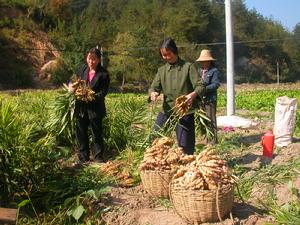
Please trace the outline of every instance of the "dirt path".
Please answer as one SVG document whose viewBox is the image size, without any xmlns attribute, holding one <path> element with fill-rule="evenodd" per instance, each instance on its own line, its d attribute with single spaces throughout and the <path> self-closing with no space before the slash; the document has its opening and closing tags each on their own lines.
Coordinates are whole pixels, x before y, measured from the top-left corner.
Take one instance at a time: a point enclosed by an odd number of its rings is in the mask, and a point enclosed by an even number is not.
<svg viewBox="0 0 300 225">
<path fill-rule="evenodd" d="M 106 224 L 115 225 L 188 225 L 188 223 L 177 214 L 171 206 L 167 207 L 160 205 L 159 201 L 149 196 L 143 191 L 141 185 L 133 188 L 113 188 L 111 193 L 112 199 L 111 205 L 112 207 L 110 211 L 105 214 L 103 218 Z M 246 224 L 245 225 L 263 224 L 267 222 L 272 222 L 272 218 L 262 215 L 262 212 L 258 208 L 246 203 L 242 203 L 239 199 L 235 199 L 231 215 L 229 215 L 221 222 L 217 222 L 212 224 L 218 225 Z M 205 224 L 211 224 L 211 223 L 202 223 Z"/>
</svg>

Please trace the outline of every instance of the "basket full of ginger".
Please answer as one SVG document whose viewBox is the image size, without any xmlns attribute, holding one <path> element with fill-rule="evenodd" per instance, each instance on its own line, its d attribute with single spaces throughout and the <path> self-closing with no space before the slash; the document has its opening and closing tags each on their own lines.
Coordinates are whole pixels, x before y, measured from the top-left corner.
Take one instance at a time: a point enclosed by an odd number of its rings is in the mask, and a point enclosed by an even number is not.
<svg viewBox="0 0 300 225">
<path fill-rule="evenodd" d="M 176 172 L 179 165 L 181 164 L 185 164 L 193 160 L 195 156 L 185 155 L 183 152 L 182 148 L 174 146 L 174 140 L 168 137 L 164 137 L 155 139 L 150 147 L 146 149 L 144 154 L 144 158 L 139 168 L 142 184 L 146 192 L 154 197 L 169 197 L 169 184 L 173 176 Z"/>
<path fill-rule="evenodd" d="M 196 224 L 206 222 L 214 222 L 221 221 L 231 210 L 233 203 L 233 187 L 234 181 L 233 177 L 230 173 L 226 161 L 221 159 L 211 147 L 209 147 L 195 157 L 194 161 L 186 165 L 179 168 L 170 183 L 170 198 L 175 210 L 179 215 L 190 223 Z"/>
</svg>

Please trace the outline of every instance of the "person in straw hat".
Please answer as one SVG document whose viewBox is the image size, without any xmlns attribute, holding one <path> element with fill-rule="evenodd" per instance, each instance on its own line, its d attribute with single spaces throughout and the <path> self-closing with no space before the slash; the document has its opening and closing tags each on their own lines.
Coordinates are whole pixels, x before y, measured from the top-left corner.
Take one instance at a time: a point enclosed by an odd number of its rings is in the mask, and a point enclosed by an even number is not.
<svg viewBox="0 0 300 225">
<path fill-rule="evenodd" d="M 216 118 L 217 96 L 217 90 L 220 85 L 219 76 L 220 78 L 220 73 L 215 64 L 215 60 L 212 56 L 210 50 L 205 49 L 201 51 L 199 58 L 195 61 L 200 63 L 200 74 L 204 84 L 205 84 L 205 93 L 201 102 L 201 106 L 203 110 L 205 110 L 207 116 L 210 120 L 209 128 L 212 132 L 212 136 L 210 140 L 206 139 L 206 142 L 212 144 L 217 144 L 217 122 Z"/>
<path fill-rule="evenodd" d="M 159 95 L 163 93 L 163 101 L 162 110 L 158 115 L 155 123 L 154 130 L 158 130 L 163 127 L 171 116 L 174 109 L 175 103 L 177 98 L 183 95 L 186 97 L 186 102 L 190 107 L 190 108 L 186 115 L 180 118 L 179 123 L 176 127 L 176 133 L 178 146 L 183 148 L 184 152 L 187 154 L 193 154 L 195 146 L 195 135 L 194 112 L 199 109 L 197 97 L 202 98 L 204 91 L 204 85 L 198 75 L 196 66 L 192 63 L 186 61 L 180 58 L 178 54 L 178 50 L 175 41 L 171 38 L 167 38 L 162 40 L 159 47 L 159 53 L 165 64 L 159 68 L 155 77 L 149 90 L 151 101 L 156 101 Z"/>
</svg>

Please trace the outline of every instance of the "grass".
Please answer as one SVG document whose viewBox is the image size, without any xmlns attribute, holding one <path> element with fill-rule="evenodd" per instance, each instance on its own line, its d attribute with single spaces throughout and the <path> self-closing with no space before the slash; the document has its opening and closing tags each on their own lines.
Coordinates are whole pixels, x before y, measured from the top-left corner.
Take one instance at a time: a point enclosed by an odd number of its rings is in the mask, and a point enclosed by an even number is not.
<svg viewBox="0 0 300 225">
<path fill-rule="evenodd" d="M 256 184 L 260 186 L 267 185 L 274 186 L 277 184 L 283 183 L 289 180 L 293 179 L 298 175 L 300 167 L 300 156 L 299 158 L 291 161 L 286 164 L 282 165 L 269 165 L 263 166 L 256 170 L 244 170 L 238 167 L 236 173 L 240 178 L 238 182 L 242 198 L 246 200 L 249 198 L 253 188 Z"/>
<path fill-rule="evenodd" d="M 163 207 L 168 209 L 172 207 L 171 201 L 169 199 L 163 198 L 159 198 L 157 201 L 158 205 L 162 206 Z"/>
<path fill-rule="evenodd" d="M 282 224 L 291 225 L 300 224 L 300 217 L 299 219 L 300 211 L 300 201 L 298 200 L 296 201 L 284 204 L 283 206 L 279 206 L 274 203 L 270 210 L 270 215 L 271 215 L 275 218 L 276 222 L 276 224 Z"/>
</svg>

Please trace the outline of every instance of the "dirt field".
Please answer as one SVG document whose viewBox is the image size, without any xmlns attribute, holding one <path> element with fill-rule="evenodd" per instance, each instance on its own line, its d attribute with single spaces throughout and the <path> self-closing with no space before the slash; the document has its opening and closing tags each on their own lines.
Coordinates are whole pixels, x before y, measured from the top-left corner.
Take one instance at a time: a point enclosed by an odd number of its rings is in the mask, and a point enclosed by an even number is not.
<svg viewBox="0 0 300 225">
<path fill-rule="evenodd" d="M 114 187 L 109 195 L 110 202 L 106 212 L 103 217 L 107 224 L 114 225 L 187 225 L 188 223 L 178 216 L 168 201 L 159 200 L 151 197 L 144 191 L 142 185 L 131 188 L 124 188 Z M 235 196 L 234 203 L 231 214 L 221 222 L 213 224 L 227 225 L 232 224 L 257 225 L 261 225 L 267 222 L 274 223 L 274 218 L 264 215 L 264 212 L 257 206 L 264 197 L 266 192 L 271 188 L 275 191 L 278 200 L 278 204 L 283 204 L 289 201 L 291 197 L 287 185 L 278 185 L 273 187 L 258 186 L 253 188 L 251 195 L 248 201 L 244 202 L 239 196 Z M 242 134 L 240 142 L 250 147 L 240 155 L 241 163 L 250 170 L 258 168 L 265 164 L 285 164 L 294 157 L 300 155 L 300 141 L 296 140 L 286 148 L 282 148 L 279 153 L 275 153 L 273 159 L 267 159 L 262 156 L 262 151 L 260 143 L 260 138 L 266 129 L 273 126 L 272 121 L 262 121 L 256 128 L 248 129 L 235 129 L 235 132 Z M 294 182 L 294 186 L 300 190 L 300 174 Z M 219 130 L 220 133 L 224 131 Z M 163 204 L 164 201 L 168 203 Z"/>
</svg>

